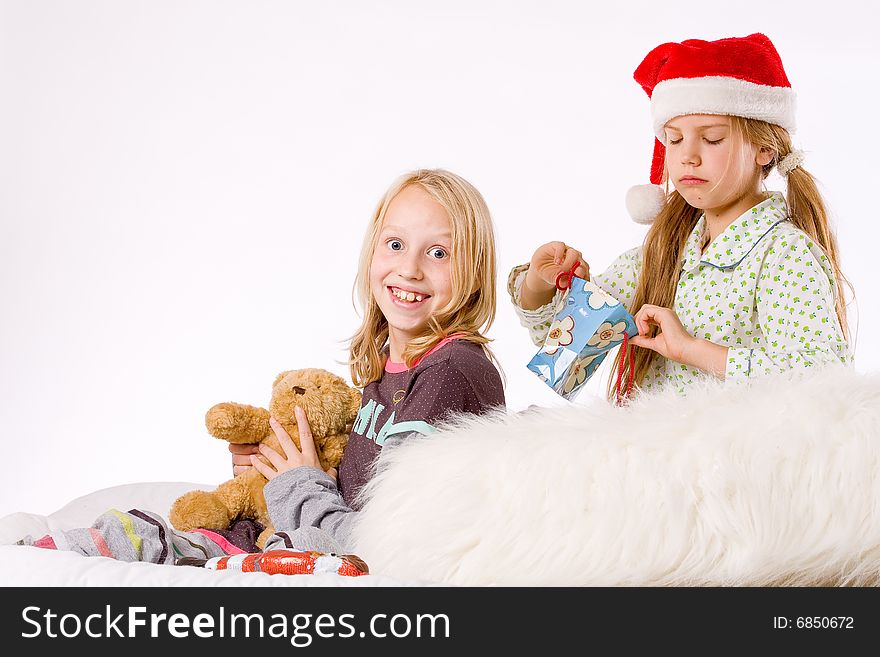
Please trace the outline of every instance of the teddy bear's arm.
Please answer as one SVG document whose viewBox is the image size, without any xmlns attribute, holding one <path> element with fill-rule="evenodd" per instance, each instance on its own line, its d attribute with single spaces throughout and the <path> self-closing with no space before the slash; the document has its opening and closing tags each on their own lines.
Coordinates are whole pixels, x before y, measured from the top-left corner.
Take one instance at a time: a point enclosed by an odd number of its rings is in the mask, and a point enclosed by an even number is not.
<svg viewBox="0 0 880 657">
<path fill-rule="evenodd" d="M 209 409 L 205 418 L 206 426 L 210 434 L 232 443 L 258 443 L 271 434 L 269 422 L 269 411 L 263 408 L 228 402 L 215 405 Z"/>
</svg>

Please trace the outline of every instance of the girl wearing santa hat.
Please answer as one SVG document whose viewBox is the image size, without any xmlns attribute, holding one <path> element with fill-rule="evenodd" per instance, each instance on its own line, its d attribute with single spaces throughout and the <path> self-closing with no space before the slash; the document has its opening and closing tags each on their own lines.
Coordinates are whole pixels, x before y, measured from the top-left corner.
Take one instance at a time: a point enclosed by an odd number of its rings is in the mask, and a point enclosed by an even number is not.
<svg viewBox="0 0 880 657">
<path fill-rule="evenodd" d="M 637 347 L 630 357 L 620 349 L 613 367 L 645 391 L 667 384 L 682 392 L 706 374 L 723 379 L 742 379 L 826 364 L 852 364 L 842 286 L 848 283 L 841 272 L 837 245 L 815 179 L 803 168 L 804 154 L 792 148 L 791 134 L 795 128 L 795 96 L 774 45 L 764 34 L 755 34 L 742 38 L 662 44 L 649 53 L 633 74 L 650 98 L 655 141 L 650 184 L 630 189 L 626 206 L 635 221 L 651 225 L 643 244 L 620 255 L 606 271 L 589 279 L 622 302 L 634 316 L 640 334 L 629 342 Z M 547 331 L 566 294 L 555 287 L 557 276 L 567 271 L 588 279 L 589 267 L 581 252 L 559 241 L 540 245 L 528 264 L 513 268 L 507 285 L 519 317 L 537 345 L 543 344 Z M 787 195 L 763 190 L 763 181 L 775 167 L 787 183 Z"/>
</svg>

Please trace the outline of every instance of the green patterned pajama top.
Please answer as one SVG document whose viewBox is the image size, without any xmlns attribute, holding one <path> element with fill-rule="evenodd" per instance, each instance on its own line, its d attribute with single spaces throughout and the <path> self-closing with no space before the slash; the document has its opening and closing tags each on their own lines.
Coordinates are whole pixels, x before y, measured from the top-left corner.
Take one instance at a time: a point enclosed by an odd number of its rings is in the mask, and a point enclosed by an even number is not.
<svg viewBox="0 0 880 657">
<path fill-rule="evenodd" d="M 854 358 L 840 328 L 835 309 L 836 281 L 828 258 L 813 240 L 790 222 L 783 195 L 775 193 L 736 219 L 701 253 L 701 245 L 707 240 L 706 216 L 701 216 L 688 239 L 673 308 L 689 334 L 729 348 L 725 376 L 726 380 L 741 380 L 794 369 L 834 363 L 852 366 Z M 622 253 L 603 273 L 590 277 L 593 282 L 626 305 L 631 314 L 638 311 L 630 306 L 642 264 L 642 246 Z M 520 291 L 528 268 L 528 264 L 513 267 L 507 285 L 518 316 L 536 345 L 542 345 L 552 320 L 565 298 L 560 290 L 548 304 L 532 311 L 521 308 Z M 696 368 L 656 356 L 641 386 L 646 392 L 667 383 L 684 395 L 690 385 L 708 374 Z"/>
</svg>

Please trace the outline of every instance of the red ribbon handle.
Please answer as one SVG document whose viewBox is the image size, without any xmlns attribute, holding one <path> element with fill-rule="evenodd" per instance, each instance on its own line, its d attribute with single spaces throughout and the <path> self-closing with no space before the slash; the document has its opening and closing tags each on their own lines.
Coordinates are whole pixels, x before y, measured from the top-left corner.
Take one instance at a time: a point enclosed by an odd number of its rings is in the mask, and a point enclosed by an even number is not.
<svg viewBox="0 0 880 657">
<path fill-rule="evenodd" d="M 569 288 L 570 286 L 576 270 L 582 264 L 578 261 L 576 261 L 573 267 L 570 271 L 566 271 L 560 272 L 557 276 L 555 280 L 555 285 L 557 289 L 562 290 Z M 560 279 L 564 278 L 566 279 L 566 283 L 563 285 L 560 284 Z"/>
<path fill-rule="evenodd" d="M 615 405 L 623 406 L 628 398 L 632 387 L 634 374 L 633 359 L 634 346 L 628 344 L 628 336 L 624 332 L 623 341 L 621 347 L 624 353 L 620 357 L 615 391 L 616 397 Z M 628 380 L 625 389 L 621 395 L 621 386 L 625 364 L 628 364 L 629 368 Z"/>
</svg>

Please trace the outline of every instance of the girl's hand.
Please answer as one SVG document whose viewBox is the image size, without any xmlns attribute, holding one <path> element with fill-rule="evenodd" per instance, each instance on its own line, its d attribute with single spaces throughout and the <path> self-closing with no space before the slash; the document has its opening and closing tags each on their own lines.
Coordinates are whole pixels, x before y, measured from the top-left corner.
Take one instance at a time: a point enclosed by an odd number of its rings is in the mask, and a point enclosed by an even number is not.
<svg viewBox="0 0 880 657">
<path fill-rule="evenodd" d="M 296 406 L 295 411 L 299 432 L 302 450 L 298 449 L 289 435 L 274 417 L 270 417 L 270 425 L 278 440 L 285 454 L 281 454 L 264 444 L 259 444 L 259 454 L 267 459 L 271 465 L 265 464 L 258 454 L 251 455 L 251 463 L 262 475 L 271 480 L 283 472 L 304 466 L 312 467 L 322 470 L 317 454 L 305 411 Z M 335 479 L 337 474 L 335 468 L 331 468 L 325 472 Z"/>
<path fill-rule="evenodd" d="M 233 475 L 234 477 L 250 469 L 252 466 L 250 455 L 257 454 L 259 445 L 254 443 L 248 444 L 239 444 L 229 443 L 228 448 L 232 455 Z"/>
<path fill-rule="evenodd" d="M 577 262 L 581 263 L 574 272 L 577 277 L 589 280 L 589 266 L 585 261 L 581 252 L 559 241 L 555 241 L 540 246 L 532 256 L 521 293 L 521 303 L 524 309 L 533 310 L 549 302 L 555 293 L 557 276 L 562 273 L 570 272 Z"/>
<path fill-rule="evenodd" d="M 687 333 L 677 315 L 672 309 L 646 304 L 634 315 L 635 324 L 640 334 L 628 342 L 633 345 L 650 349 L 673 361 L 690 365 L 695 365 L 690 360 L 695 347 L 699 340 Z M 647 337 L 651 326 L 657 326 L 660 330 L 654 338 Z"/>
</svg>

